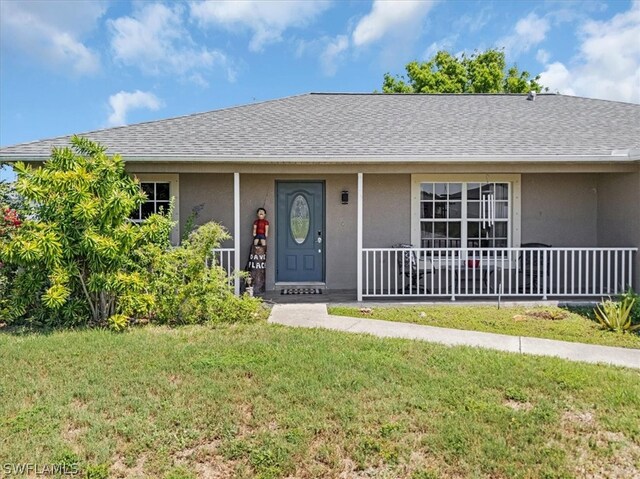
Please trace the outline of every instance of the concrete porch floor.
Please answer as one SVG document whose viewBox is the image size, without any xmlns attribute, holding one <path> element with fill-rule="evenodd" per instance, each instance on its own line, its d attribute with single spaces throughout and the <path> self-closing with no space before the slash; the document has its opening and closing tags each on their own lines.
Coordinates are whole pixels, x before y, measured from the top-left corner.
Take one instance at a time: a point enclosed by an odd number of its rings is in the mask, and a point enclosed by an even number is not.
<svg viewBox="0 0 640 479">
<path fill-rule="evenodd" d="M 323 290 L 321 294 L 281 294 L 280 290 L 267 291 L 261 296 L 265 302 L 275 304 L 296 304 L 319 303 L 357 303 L 357 293 L 354 288 L 353 290 Z"/>
<path fill-rule="evenodd" d="M 396 306 L 416 304 L 427 305 L 491 305 L 498 306 L 498 300 L 494 298 L 480 298 L 458 297 L 455 301 L 451 301 L 450 297 L 422 298 L 401 297 L 395 298 L 382 298 L 376 299 L 366 298 L 361 302 L 357 302 L 357 291 L 353 290 L 325 290 L 320 294 L 281 294 L 280 290 L 266 292 L 261 297 L 267 304 L 315 304 L 319 303 L 337 305 L 341 304 L 361 307 L 380 306 Z M 528 307 L 539 306 L 592 305 L 598 302 L 601 298 L 567 298 L 541 301 L 531 298 L 524 297 L 522 298 L 514 298 L 502 299 L 501 306 L 524 306 Z"/>
</svg>

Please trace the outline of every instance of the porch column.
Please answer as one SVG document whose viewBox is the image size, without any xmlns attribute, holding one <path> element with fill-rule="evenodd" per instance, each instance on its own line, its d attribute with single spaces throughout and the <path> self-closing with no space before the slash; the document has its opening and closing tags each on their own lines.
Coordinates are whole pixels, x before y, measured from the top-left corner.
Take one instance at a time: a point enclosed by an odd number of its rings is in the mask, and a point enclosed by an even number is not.
<svg viewBox="0 0 640 479">
<path fill-rule="evenodd" d="M 241 269 L 240 262 L 241 264 L 240 251 L 240 175 L 237 171 L 234 174 L 234 235 L 233 233 L 234 241 L 234 269 L 235 273 L 234 288 L 235 295 L 239 296 L 240 292 L 240 281 L 238 275 Z"/>
<path fill-rule="evenodd" d="M 362 270 L 363 238 L 363 173 L 358 173 L 357 178 L 357 301 L 360 302 L 363 300 L 363 274 Z"/>
</svg>

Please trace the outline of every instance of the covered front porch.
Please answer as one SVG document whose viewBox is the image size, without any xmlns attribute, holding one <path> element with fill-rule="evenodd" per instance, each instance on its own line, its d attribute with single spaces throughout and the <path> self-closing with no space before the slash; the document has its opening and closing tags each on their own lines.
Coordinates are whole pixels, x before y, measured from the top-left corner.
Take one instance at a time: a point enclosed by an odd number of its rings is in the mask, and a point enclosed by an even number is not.
<svg viewBox="0 0 640 479">
<path fill-rule="evenodd" d="M 381 216 L 390 214 L 381 205 L 395 198 L 402 210 L 409 210 L 413 203 L 408 197 L 403 197 L 402 186 L 409 186 L 408 175 L 385 176 L 356 173 L 353 177 L 352 204 L 342 218 L 348 219 L 352 210 L 352 236 L 345 242 L 331 231 L 331 211 L 327 217 L 329 246 L 330 262 L 346 266 L 342 271 L 345 278 L 353 278 L 347 288 L 328 282 L 321 287 L 327 292 L 337 290 L 357 301 L 380 300 L 419 301 L 468 299 L 558 300 L 599 298 L 622 293 L 629 287 L 638 288 L 638 247 L 625 245 L 614 231 L 624 228 L 622 220 L 605 215 L 611 200 L 610 186 L 596 197 L 593 193 L 598 186 L 622 175 L 571 175 L 571 183 L 559 175 L 523 175 L 522 188 L 518 178 L 509 185 L 509 213 L 505 222 L 509 231 L 513 231 L 514 247 L 449 248 L 415 247 L 408 243 L 391 246 L 393 240 L 426 244 L 424 238 L 414 241 L 415 228 L 408 216 L 387 225 Z M 233 279 L 234 271 L 241 270 L 245 259 L 242 255 L 250 238 L 240 236 L 247 228 L 238 228 L 241 202 L 240 185 L 242 175 L 233 174 L 234 221 L 234 246 L 216 250 L 217 261 L 228 271 L 237 293 L 241 294 L 240 283 Z M 576 217 L 572 225 L 565 225 L 563 217 L 554 217 L 557 201 L 565 199 L 557 193 L 559 184 L 566 190 L 562 195 L 577 197 L 574 201 L 585 210 L 579 218 L 574 207 L 573 213 Z M 523 238 L 530 239 L 535 226 L 536 230 L 545 231 L 550 240 L 562 246 L 522 243 Z M 540 185 L 547 185 L 543 196 L 549 205 L 533 199 L 532 192 L 540 189 Z M 267 295 L 280 295 L 277 283 L 268 289 Z M 603 217 L 589 216 L 597 208 Z M 484 207 L 489 212 L 499 219 L 492 208 Z M 334 269 L 331 276 L 339 275 L 339 269 Z M 531 204 L 538 208 L 534 217 Z M 572 239 L 565 243 L 564 237 Z"/>
</svg>

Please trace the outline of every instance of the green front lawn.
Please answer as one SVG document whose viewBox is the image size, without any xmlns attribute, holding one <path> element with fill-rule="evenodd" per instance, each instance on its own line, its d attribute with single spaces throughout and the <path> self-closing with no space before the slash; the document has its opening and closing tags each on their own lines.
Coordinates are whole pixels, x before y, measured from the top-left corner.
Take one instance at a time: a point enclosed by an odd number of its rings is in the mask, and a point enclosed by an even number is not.
<svg viewBox="0 0 640 479">
<path fill-rule="evenodd" d="M 594 320 L 590 319 L 587 313 L 591 311 L 586 309 L 580 312 L 573 312 L 557 307 L 537 307 L 533 308 L 515 307 L 473 306 L 444 305 L 442 306 L 426 306 L 378 307 L 366 308 L 335 306 L 329 308 L 329 313 L 334 315 L 369 318 L 450 328 L 479 331 L 520 336 L 525 336 L 611 346 L 634 348 L 640 348 L 640 333 L 618 333 L 602 330 Z"/>
<path fill-rule="evenodd" d="M 119 477 L 180 478 L 215 477 L 307 478 L 358 477 L 423 479 L 473 477 L 516 478 L 631 477 L 640 467 L 640 371 L 469 348 L 450 348 L 418 341 L 387 339 L 329 331 L 286 328 L 262 323 L 234 326 L 145 327 L 120 334 L 100 330 L 19 335 L 0 333 L 0 464 L 78 464 L 94 478 Z"/>
</svg>

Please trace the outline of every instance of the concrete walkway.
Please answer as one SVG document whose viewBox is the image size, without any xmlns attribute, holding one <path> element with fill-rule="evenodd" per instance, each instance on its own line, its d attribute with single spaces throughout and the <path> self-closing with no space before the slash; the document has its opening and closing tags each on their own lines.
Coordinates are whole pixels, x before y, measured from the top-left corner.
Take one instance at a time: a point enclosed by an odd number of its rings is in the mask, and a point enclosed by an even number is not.
<svg viewBox="0 0 640 479">
<path fill-rule="evenodd" d="M 466 345 L 518 353 L 559 357 L 564 359 L 594 363 L 603 363 L 640 369 L 640 350 L 616 347 L 592 345 L 554 340 L 513 336 L 482 332 L 451 329 L 406 323 L 328 315 L 326 304 L 312 303 L 314 304 L 278 304 L 274 305 L 268 322 L 297 327 L 321 328 L 386 337 L 424 340 L 453 346 L 458 345 Z"/>
</svg>

